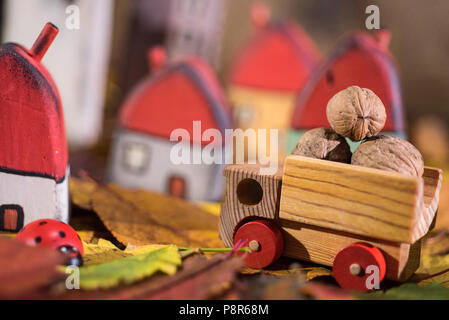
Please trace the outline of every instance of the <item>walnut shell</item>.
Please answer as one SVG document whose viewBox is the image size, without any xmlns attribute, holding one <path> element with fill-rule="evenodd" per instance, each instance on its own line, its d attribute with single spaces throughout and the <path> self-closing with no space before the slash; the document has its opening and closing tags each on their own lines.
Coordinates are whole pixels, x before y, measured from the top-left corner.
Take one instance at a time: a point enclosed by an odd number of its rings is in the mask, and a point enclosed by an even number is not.
<svg viewBox="0 0 449 320">
<path fill-rule="evenodd" d="M 415 176 L 422 176 L 424 169 L 423 159 L 421 153 L 409 142 L 396 137 L 381 135 L 371 138 L 360 144 L 353 154 L 351 164 L 397 172 L 408 175 Z"/>
<path fill-rule="evenodd" d="M 339 135 L 330 129 L 316 128 L 317 129 L 310 130 L 304 133 L 300 138 L 295 148 L 292 152 L 292 154 L 314 158 L 347 163 L 350 163 L 351 159 L 351 153 L 350 148 L 345 138 Z"/>
<path fill-rule="evenodd" d="M 335 132 L 348 138 L 354 141 L 360 141 L 366 138 L 377 135 L 384 127 L 386 119 L 386 113 L 384 105 L 378 96 L 372 91 L 366 88 L 361 88 L 357 86 L 351 86 L 346 89 L 339 92 L 330 99 L 328 103 L 326 112 L 328 121 Z"/>
</svg>

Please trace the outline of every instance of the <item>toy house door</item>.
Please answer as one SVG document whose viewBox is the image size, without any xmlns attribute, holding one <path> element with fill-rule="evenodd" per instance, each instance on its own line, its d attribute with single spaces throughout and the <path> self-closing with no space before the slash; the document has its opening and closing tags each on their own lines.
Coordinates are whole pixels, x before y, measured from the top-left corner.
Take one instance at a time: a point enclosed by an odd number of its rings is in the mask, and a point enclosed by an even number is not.
<svg viewBox="0 0 449 320">
<path fill-rule="evenodd" d="M 180 198 L 185 198 L 185 181 L 182 177 L 178 176 L 171 176 L 169 180 L 168 189 L 168 193 L 172 196 Z"/>
<path fill-rule="evenodd" d="M 18 205 L 2 205 L 0 208 L 0 231 L 5 231 L 16 232 L 20 230 L 23 226 L 24 220 L 24 215 L 22 207 Z"/>
</svg>

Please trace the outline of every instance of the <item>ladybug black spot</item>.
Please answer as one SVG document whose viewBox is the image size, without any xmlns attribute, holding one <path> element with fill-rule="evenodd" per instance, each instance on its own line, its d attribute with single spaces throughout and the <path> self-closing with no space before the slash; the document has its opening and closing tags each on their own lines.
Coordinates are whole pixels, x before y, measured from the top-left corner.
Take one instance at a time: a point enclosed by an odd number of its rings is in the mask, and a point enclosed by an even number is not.
<svg viewBox="0 0 449 320">
<path fill-rule="evenodd" d="M 65 238 L 66 236 L 66 235 L 63 231 L 59 231 L 59 235 L 61 238 Z"/>
<path fill-rule="evenodd" d="M 47 221 L 43 221 L 39 223 L 39 226 L 46 225 L 47 223 Z"/>
<path fill-rule="evenodd" d="M 37 243 L 40 243 L 42 240 L 43 239 L 39 236 L 38 235 L 35 239 L 36 244 Z"/>
</svg>

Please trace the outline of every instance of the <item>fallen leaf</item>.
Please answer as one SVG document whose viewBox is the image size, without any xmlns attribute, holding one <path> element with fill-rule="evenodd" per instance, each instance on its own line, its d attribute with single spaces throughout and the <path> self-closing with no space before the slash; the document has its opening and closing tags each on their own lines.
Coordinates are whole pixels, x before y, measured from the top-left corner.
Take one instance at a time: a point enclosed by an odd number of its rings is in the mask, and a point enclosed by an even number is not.
<svg viewBox="0 0 449 320">
<path fill-rule="evenodd" d="M 198 205 L 202 207 L 203 209 L 216 216 L 219 216 L 220 214 L 221 207 L 221 203 L 213 202 L 208 202 L 201 201 L 197 203 L 199 204 Z"/>
<path fill-rule="evenodd" d="M 234 257 L 229 259 L 224 255 L 217 255 L 209 259 L 199 255 L 196 255 L 186 260 L 183 266 L 183 270 L 173 276 L 160 278 L 155 281 L 136 286 L 133 290 L 128 290 L 113 296 L 114 298 L 153 299 L 173 299 L 180 300 L 184 299 L 195 300 L 209 299 L 218 296 L 228 289 L 230 283 L 234 281 L 238 270 L 243 266 L 243 262 L 239 257 Z"/>
<path fill-rule="evenodd" d="M 426 285 L 430 283 L 438 283 L 443 285 L 449 287 L 449 254 L 444 255 L 437 255 L 433 256 L 429 255 L 422 255 L 421 258 L 420 266 L 411 280 L 421 285 Z"/>
<path fill-rule="evenodd" d="M 262 274 L 277 276 L 302 275 L 305 280 L 311 280 L 318 277 L 323 276 L 332 276 L 332 271 L 327 268 L 312 264 L 309 264 L 309 266 L 304 266 L 293 260 L 283 257 L 272 265 L 267 268 L 263 269 L 254 269 L 246 267 L 241 270 L 241 274 L 249 275 Z"/>
<path fill-rule="evenodd" d="M 306 275 L 307 280 L 311 280 L 318 277 L 325 276 L 332 276 L 332 271 L 329 269 L 322 267 L 314 267 L 312 268 L 304 268 L 303 270 L 307 272 Z"/>
<path fill-rule="evenodd" d="M 7 298 L 23 296 L 49 285 L 62 279 L 64 275 L 58 271 L 57 266 L 64 264 L 64 257 L 58 251 L 44 247 L 32 247 L 10 238 L 0 238 L 0 298 Z"/>
<path fill-rule="evenodd" d="M 182 200 L 157 193 L 140 190 L 129 190 L 113 185 L 106 185 L 100 184 L 90 179 L 84 179 L 70 178 L 70 187 L 73 203 L 82 208 L 94 211 L 117 240 L 126 246 L 130 244 L 135 245 L 156 244 L 172 244 L 185 247 L 223 247 L 223 243 L 218 239 L 218 217 L 209 213 L 198 206 Z"/>
<path fill-rule="evenodd" d="M 427 285 L 423 286 L 413 283 L 405 283 L 398 287 L 392 288 L 385 292 L 378 291 L 371 293 L 357 293 L 355 294 L 358 298 L 363 299 L 375 299 L 398 300 L 449 300 L 449 289 L 438 283 L 434 283 Z"/>
<path fill-rule="evenodd" d="M 353 300 L 355 299 L 354 295 L 350 291 L 334 286 L 325 284 L 309 282 L 301 288 L 301 293 L 311 297 L 317 300 Z"/>
<path fill-rule="evenodd" d="M 130 285 L 125 285 L 105 290 L 75 290 L 67 291 L 58 296 L 49 296 L 46 298 L 55 299 L 165 299 L 173 299 L 178 300 L 182 299 L 197 300 L 219 297 L 230 288 L 231 284 L 235 281 L 238 271 L 243 266 L 243 261 L 237 257 L 228 258 L 228 255 L 219 254 L 209 259 L 201 255 L 196 254 L 186 258 L 180 270 L 174 275 L 166 275 L 160 274 L 150 278 Z"/>
<path fill-rule="evenodd" d="M 175 274 L 178 266 L 181 264 L 181 258 L 176 247 L 172 246 L 168 246 L 144 253 L 115 260 L 101 264 L 86 266 L 80 268 L 80 287 L 86 290 L 110 288 L 116 286 L 121 283 L 129 284 L 137 281 L 154 274 L 159 271 L 171 275 Z"/>
<path fill-rule="evenodd" d="M 449 253 L 449 229 L 444 229 L 434 232 L 428 236 L 426 236 L 423 240 L 421 252 L 422 255 L 443 255 Z"/>
<path fill-rule="evenodd" d="M 0 237 L 2 237 L 15 238 L 16 237 L 16 233 L 6 232 L 0 232 Z"/>
<path fill-rule="evenodd" d="M 234 294 L 234 298 L 248 300 L 246 299 L 257 300 L 281 300 L 304 299 L 305 297 L 301 292 L 301 288 L 304 284 L 304 277 L 296 275 L 291 275 L 283 277 L 275 277 L 264 274 L 259 276 L 236 284 L 236 291 Z"/>
<path fill-rule="evenodd" d="M 77 230 L 77 233 L 80 237 L 83 242 L 88 243 L 92 243 L 92 242 L 94 239 L 94 231 L 86 230 Z"/>
<path fill-rule="evenodd" d="M 124 250 L 119 249 L 112 243 L 104 239 L 99 239 L 97 243 L 83 243 L 84 249 L 84 265 L 90 265 L 103 263 L 126 257 L 136 255 L 153 251 L 160 249 L 168 245 L 149 245 L 136 247 L 134 246 L 129 246 Z"/>
</svg>

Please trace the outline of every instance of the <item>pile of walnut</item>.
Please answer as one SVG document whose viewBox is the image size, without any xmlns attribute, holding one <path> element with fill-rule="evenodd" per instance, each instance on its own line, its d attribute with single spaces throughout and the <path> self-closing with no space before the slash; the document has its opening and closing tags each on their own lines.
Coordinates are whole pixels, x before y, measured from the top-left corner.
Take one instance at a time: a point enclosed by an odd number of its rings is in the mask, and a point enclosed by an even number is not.
<svg viewBox="0 0 449 320">
<path fill-rule="evenodd" d="M 339 92 L 327 104 L 327 117 L 332 129 L 317 128 L 306 132 L 299 140 L 292 154 L 300 155 L 315 158 L 341 162 L 384 170 L 393 171 L 412 176 L 421 176 L 424 169 L 423 158 L 419 151 L 409 142 L 396 137 L 379 135 L 385 124 L 386 118 L 386 113 L 384 105 L 377 95 L 369 89 L 352 86 Z M 364 140 L 352 155 L 345 137 L 355 142 Z"/>
</svg>

